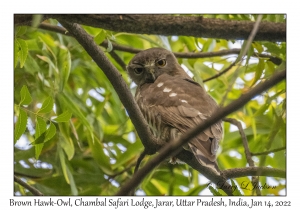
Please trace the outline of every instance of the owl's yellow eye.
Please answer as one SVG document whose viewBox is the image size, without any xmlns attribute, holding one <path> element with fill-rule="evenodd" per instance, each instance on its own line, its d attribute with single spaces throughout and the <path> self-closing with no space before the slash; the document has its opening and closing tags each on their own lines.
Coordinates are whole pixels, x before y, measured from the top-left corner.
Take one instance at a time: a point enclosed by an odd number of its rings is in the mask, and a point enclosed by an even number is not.
<svg viewBox="0 0 300 210">
<path fill-rule="evenodd" d="M 166 60 L 165 59 L 161 59 L 161 60 L 156 61 L 156 65 L 162 67 L 166 65 Z"/>
<path fill-rule="evenodd" d="M 143 72 L 143 68 L 134 68 L 134 72 L 139 75 L 140 74 Z"/>
</svg>

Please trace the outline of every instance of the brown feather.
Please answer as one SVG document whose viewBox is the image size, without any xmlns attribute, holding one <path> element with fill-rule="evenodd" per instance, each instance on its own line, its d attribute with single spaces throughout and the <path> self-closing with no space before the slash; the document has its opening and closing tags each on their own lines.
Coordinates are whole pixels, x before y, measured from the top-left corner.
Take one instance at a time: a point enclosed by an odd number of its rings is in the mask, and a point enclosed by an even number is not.
<svg viewBox="0 0 300 210">
<path fill-rule="evenodd" d="M 136 100 L 142 112 L 149 124 L 153 133 L 160 141 L 165 142 L 169 141 L 193 128 L 204 121 L 211 116 L 218 107 L 216 103 L 199 84 L 193 81 L 184 71 L 177 62 L 174 56 L 170 52 L 163 49 L 156 48 L 148 50 L 149 54 L 145 51 L 137 55 L 130 63 L 128 69 L 130 75 L 138 85 L 136 96 Z M 219 171 L 216 161 L 216 152 L 220 141 L 223 135 L 222 125 L 220 121 L 204 131 L 195 138 L 189 141 L 189 148 L 194 154 L 198 161 L 202 164 L 213 169 L 218 172 Z M 155 67 L 155 80 L 151 82 L 142 77 L 144 75 L 134 75 L 133 70 L 137 66 L 150 65 L 160 58 L 166 58 L 167 63 L 165 68 L 161 68 Z"/>
</svg>

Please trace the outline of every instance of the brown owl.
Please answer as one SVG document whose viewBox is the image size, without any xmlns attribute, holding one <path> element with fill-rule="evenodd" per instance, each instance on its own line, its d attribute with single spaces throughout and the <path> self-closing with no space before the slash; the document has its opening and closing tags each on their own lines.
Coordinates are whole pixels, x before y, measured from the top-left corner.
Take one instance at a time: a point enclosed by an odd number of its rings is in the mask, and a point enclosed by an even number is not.
<svg viewBox="0 0 300 210">
<path fill-rule="evenodd" d="M 162 48 L 152 48 L 136 54 L 127 67 L 128 72 L 133 81 L 137 84 L 137 88 L 135 98 L 138 105 L 142 113 L 149 125 L 154 136 L 160 141 L 166 142 L 178 139 L 180 135 L 199 124 L 210 116 L 219 107 L 216 103 L 197 82 L 193 81 L 191 77 L 187 74 L 179 64 L 172 52 Z M 219 169 L 216 160 L 216 153 L 223 135 L 222 122 L 220 121 L 201 133 L 195 138 L 190 140 L 184 149 L 192 151 L 199 163 L 213 169 L 219 174 Z"/>
</svg>

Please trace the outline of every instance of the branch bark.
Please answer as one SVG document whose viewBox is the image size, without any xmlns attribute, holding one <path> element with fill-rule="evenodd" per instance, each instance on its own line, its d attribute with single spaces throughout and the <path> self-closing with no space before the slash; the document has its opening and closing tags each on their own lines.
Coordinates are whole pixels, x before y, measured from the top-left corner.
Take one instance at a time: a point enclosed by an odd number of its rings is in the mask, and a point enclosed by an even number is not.
<svg viewBox="0 0 300 210">
<path fill-rule="evenodd" d="M 275 177 L 286 178 L 286 172 L 287 171 L 278 169 L 266 167 L 248 167 L 244 168 L 238 168 L 230 169 L 222 171 L 222 172 L 226 178 L 230 179 L 235 178 L 247 176 L 266 176 Z"/>
<path fill-rule="evenodd" d="M 178 58 L 186 58 L 191 59 L 204 58 L 217 57 L 222 56 L 231 55 L 235 54 L 236 55 L 240 54 L 241 49 L 236 48 L 232 48 L 234 49 L 222 50 L 214 52 L 173 52 L 174 55 Z M 51 31 L 62 34 L 68 36 L 72 36 L 65 28 L 45 23 L 41 23 L 39 26 L 40 29 Z M 116 51 L 121 51 L 136 54 L 142 51 L 143 51 L 143 49 L 139 49 L 115 43 L 112 42 L 113 47 L 113 51 L 118 50 Z M 267 58 L 276 65 L 280 65 L 282 63 L 282 59 L 278 57 L 267 54 L 258 53 L 254 52 L 252 56 L 260 58 Z M 108 47 L 108 43 L 105 39 L 100 45 L 106 48 Z M 207 80 L 207 81 L 212 79 L 210 78 L 205 80 Z M 231 66 L 227 68 L 229 69 L 233 66 Z M 120 65 L 122 64 L 121 62 Z"/>
<path fill-rule="evenodd" d="M 22 186 L 28 190 L 34 195 L 37 196 L 43 196 L 43 195 L 40 191 L 29 185 L 16 176 L 14 174 L 14 181 Z"/>
<path fill-rule="evenodd" d="M 123 32 L 139 34 L 174 35 L 181 36 L 189 36 L 210 38 L 223 39 L 238 39 L 243 40 L 247 39 L 255 23 L 251 21 L 240 21 L 204 18 L 201 16 L 192 16 L 159 15 L 140 14 L 138 15 L 127 14 L 123 15 L 114 14 L 88 15 L 75 15 L 71 14 L 65 15 L 55 15 L 49 14 L 44 16 L 44 18 L 54 18 L 70 22 L 74 22 L 85 25 L 101 28 L 118 32 Z M 255 38 L 255 40 L 264 41 L 286 41 L 286 24 L 284 23 L 262 22 Z M 15 15 L 15 25 L 30 25 L 30 19 L 32 15 Z"/>
</svg>

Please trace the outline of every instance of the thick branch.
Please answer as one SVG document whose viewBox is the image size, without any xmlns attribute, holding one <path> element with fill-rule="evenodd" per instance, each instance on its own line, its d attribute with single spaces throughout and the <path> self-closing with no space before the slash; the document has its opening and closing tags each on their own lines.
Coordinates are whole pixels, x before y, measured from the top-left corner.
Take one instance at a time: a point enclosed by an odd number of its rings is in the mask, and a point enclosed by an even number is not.
<svg viewBox="0 0 300 210">
<path fill-rule="evenodd" d="M 38 196 L 43 196 L 43 194 L 38 190 L 29 185 L 16 176 L 14 174 L 14 181 L 22 186 L 31 192 L 33 195 Z"/>
<path fill-rule="evenodd" d="M 255 23 L 251 21 L 242 21 L 228 20 L 204 18 L 201 16 L 192 16 L 156 15 L 150 15 L 146 14 L 138 15 L 133 15 L 129 14 L 123 15 L 111 14 L 91 15 L 77 15 L 69 14 L 67 15 L 43 15 L 48 18 L 55 18 L 71 22 L 75 22 L 81 24 L 101 28 L 118 32 L 123 32 L 141 34 L 173 35 L 182 36 L 189 36 L 210 38 L 223 39 L 239 39 L 243 40 L 247 39 Z M 286 24 L 284 23 L 262 22 L 255 38 L 255 40 L 266 41 L 286 41 Z M 21 15 L 15 15 L 15 25 L 21 25 L 28 24 L 31 15 L 23 15 L 19 17 Z"/>
<path fill-rule="evenodd" d="M 189 59 L 206 58 L 223 56 L 235 54 L 239 55 L 241 49 L 233 48 L 234 49 L 222 50 L 214 52 L 173 52 L 174 55 L 178 58 L 187 58 Z M 65 35 L 70 36 L 72 36 L 65 28 L 45 23 L 40 23 L 39 28 L 46 30 L 51 31 Z M 115 43 L 112 42 L 113 48 L 113 50 L 116 50 L 131 53 L 136 54 L 142 51 L 143 51 L 143 49 L 139 49 Z M 277 57 L 267 54 L 258 53 L 254 52 L 252 56 L 260 58 L 267 58 L 276 65 L 280 65 L 282 61 L 282 59 L 278 57 Z M 106 48 L 108 47 L 108 43 L 105 39 L 100 45 Z M 225 72 L 219 73 L 221 74 L 213 77 L 217 77 L 221 75 L 230 69 L 234 64 L 231 64 L 233 65 L 223 70 Z M 121 66 L 123 62 L 120 62 L 116 60 Z M 207 81 L 208 81 L 214 78 L 212 78 L 208 78 Z"/>
<path fill-rule="evenodd" d="M 222 171 L 222 172 L 227 179 L 229 179 L 247 176 L 264 176 L 275 177 L 286 178 L 286 172 L 287 171 L 278 169 L 266 167 L 248 167 L 244 168 L 238 168 L 230 169 Z"/>
<path fill-rule="evenodd" d="M 133 178 L 123 185 L 123 186 L 117 194 L 118 195 L 127 195 L 129 191 L 137 186 L 152 169 L 169 156 L 174 156 L 182 149 L 179 149 L 191 139 L 195 137 L 200 133 L 210 126 L 222 119 L 229 114 L 240 108 L 246 104 L 250 100 L 255 96 L 268 89 L 286 78 L 286 70 L 275 73 L 269 80 L 259 84 L 247 93 L 241 96 L 236 100 L 227 106 L 219 109 L 209 118 L 205 122 L 200 124 L 196 127 L 188 132 L 182 135 L 180 139 L 176 141 L 172 141 L 167 144 L 161 149 L 158 154 L 133 176 Z M 219 176 L 208 170 L 201 171 L 201 173 L 208 178 L 213 182 L 219 180 Z M 204 166 L 201 167 L 205 168 Z"/>
</svg>

